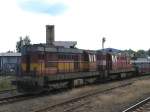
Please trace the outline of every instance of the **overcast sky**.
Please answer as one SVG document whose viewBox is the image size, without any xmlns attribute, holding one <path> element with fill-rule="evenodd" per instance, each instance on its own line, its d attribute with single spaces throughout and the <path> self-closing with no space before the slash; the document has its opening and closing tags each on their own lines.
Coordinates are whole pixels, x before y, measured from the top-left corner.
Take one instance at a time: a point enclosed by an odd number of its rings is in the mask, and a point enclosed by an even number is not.
<svg viewBox="0 0 150 112">
<path fill-rule="evenodd" d="M 47 24 L 51 24 L 55 25 L 55 40 L 57 41 L 61 40 L 62 41 L 77 41 L 78 43 L 77 47 L 84 49 L 101 49 L 101 41 L 104 36 L 106 39 L 105 47 L 110 47 L 118 49 L 131 49 L 136 50 L 141 49 L 148 50 L 150 47 L 150 0 L 2 0 L 0 3 L 0 52 L 5 52 L 9 50 L 15 51 L 16 41 L 18 41 L 20 36 L 24 36 L 29 35 L 30 39 L 31 39 L 32 43 L 45 43 L 46 38 L 46 34 L 45 25 Z"/>
</svg>

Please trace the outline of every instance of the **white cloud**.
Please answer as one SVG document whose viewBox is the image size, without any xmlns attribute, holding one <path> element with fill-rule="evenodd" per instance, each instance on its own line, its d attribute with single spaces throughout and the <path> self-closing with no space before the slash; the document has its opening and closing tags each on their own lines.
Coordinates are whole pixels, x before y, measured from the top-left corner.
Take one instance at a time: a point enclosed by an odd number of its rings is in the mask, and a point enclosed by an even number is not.
<svg viewBox="0 0 150 112">
<path fill-rule="evenodd" d="M 150 10 L 150 6 L 149 8 L 150 2 L 147 0 L 125 0 L 127 1 L 119 0 L 104 0 L 106 1 L 100 0 L 56 0 L 59 2 L 63 2 L 64 4 L 68 5 L 68 9 L 63 15 L 51 16 L 44 14 L 37 14 L 30 12 L 22 11 L 14 0 L 10 1 L 6 0 L 0 3 L 0 12 L 1 16 L 0 27 L 1 32 L 0 33 L 0 51 L 4 51 L 11 50 L 15 49 L 15 45 L 20 36 L 29 35 L 31 39 L 32 43 L 41 43 L 45 42 L 45 24 L 56 24 L 56 40 L 74 40 L 78 41 L 78 47 L 88 49 L 97 49 L 101 48 L 101 40 L 103 36 L 106 37 L 106 41 L 105 46 L 107 47 L 111 47 L 119 49 L 128 49 L 130 48 L 135 50 L 140 49 L 149 49 L 150 33 L 149 35 L 150 23 L 150 15 L 149 17 Z M 55 0 L 47 0 L 47 2 L 53 3 L 57 1 Z"/>
<path fill-rule="evenodd" d="M 40 1 L 42 0 L 33 0 L 23 1 L 17 0 L 18 5 L 22 10 L 35 13 L 43 13 L 55 16 L 55 15 L 59 15 L 63 13 L 63 12 L 67 10 L 67 6 L 63 3 L 59 1 L 60 2 L 50 3 L 48 1 L 44 0 Z"/>
</svg>

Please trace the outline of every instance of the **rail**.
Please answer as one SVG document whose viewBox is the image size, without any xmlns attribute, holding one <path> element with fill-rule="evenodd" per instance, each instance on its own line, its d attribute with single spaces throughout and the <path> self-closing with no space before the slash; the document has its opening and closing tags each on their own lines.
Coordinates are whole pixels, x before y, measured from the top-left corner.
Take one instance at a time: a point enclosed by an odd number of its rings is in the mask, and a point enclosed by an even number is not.
<svg viewBox="0 0 150 112">
<path fill-rule="evenodd" d="M 118 86 L 110 88 L 103 90 L 98 90 L 100 89 L 93 91 L 90 92 L 77 97 L 74 97 L 70 99 L 67 99 L 63 101 L 57 102 L 54 104 L 50 105 L 46 107 L 40 108 L 39 110 L 39 108 L 34 110 L 34 112 L 42 112 L 55 108 L 55 107 L 65 105 L 71 103 L 76 102 L 82 99 L 92 96 L 102 93 L 115 89 L 127 86 L 132 84 L 134 82 L 130 82 L 128 83 L 122 84 Z M 66 111 L 66 112 L 69 111 L 70 111 L 76 108 L 77 107 L 70 107 L 72 108 L 68 108 Z M 85 104 L 83 103 L 83 104 L 78 105 L 81 106 Z M 86 105 L 88 103 L 86 102 L 85 102 Z"/>
<path fill-rule="evenodd" d="M 26 95 L 22 94 L 18 95 L 16 95 L 2 98 L 0 98 L 0 105 L 2 105 L 11 103 L 19 101 L 24 100 L 27 98 Z"/>
<path fill-rule="evenodd" d="M 141 101 L 130 107 L 123 111 L 121 112 L 131 112 L 137 109 L 142 106 L 148 102 L 150 102 L 150 97 L 147 98 Z"/>
<path fill-rule="evenodd" d="M 0 91 L 0 95 L 1 94 L 9 92 L 16 91 L 18 90 L 15 88 L 13 89 L 8 89 Z"/>
</svg>

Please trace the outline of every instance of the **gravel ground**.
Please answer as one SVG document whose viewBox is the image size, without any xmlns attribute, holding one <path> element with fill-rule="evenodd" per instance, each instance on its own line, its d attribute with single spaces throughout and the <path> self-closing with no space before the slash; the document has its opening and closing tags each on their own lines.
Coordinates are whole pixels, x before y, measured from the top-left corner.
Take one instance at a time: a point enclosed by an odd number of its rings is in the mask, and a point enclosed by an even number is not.
<svg viewBox="0 0 150 112">
<path fill-rule="evenodd" d="M 90 103 L 83 106 L 71 112 L 120 112 L 122 111 L 139 100 L 144 98 L 145 97 L 150 96 L 150 80 L 141 80 L 143 81 L 138 81 L 133 84 L 129 86 L 117 89 L 115 89 L 106 93 L 97 95 L 96 96 L 89 99 L 87 100 L 90 100 Z"/>
<path fill-rule="evenodd" d="M 113 90 L 109 92 L 107 92 L 103 94 L 96 95 L 96 97 L 91 97 L 87 99 L 89 99 L 89 103 L 82 106 L 81 107 L 74 110 L 76 112 L 115 112 L 120 111 L 123 109 L 124 109 L 129 106 L 129 102 L 131 104 L 135 102 L 138 99 L 150 94 L 150 77 L 144 77 L 143 80 L 137 81 L 131 85 L 129 86 L 118 89 Z M 123 83 L 128 82 L 126 79 L 125 81 L 115 82 L 106 84 L 102 84 L 97 86 L 93 85 L 94 86 L 87 86 L 80 88 L 78 88 L 64 92 L 55 95 L 51 95 L 37 98 L 23 101 L 14 103 L 12 104 L 4 105 L 0 106 L 0 112 L 33 112 L 34 109 L 41 108 L 45 106 L 47 106 L 55 102 L 61 101 L 67 98 L 70 98 L 74 96 L 78 96 L 92 90 L 97 89 L 105 90 L 107 88 L 113 87 Z M 58 111 L 60 112 L 64 109 L 62 109 Z"/>
</svg>

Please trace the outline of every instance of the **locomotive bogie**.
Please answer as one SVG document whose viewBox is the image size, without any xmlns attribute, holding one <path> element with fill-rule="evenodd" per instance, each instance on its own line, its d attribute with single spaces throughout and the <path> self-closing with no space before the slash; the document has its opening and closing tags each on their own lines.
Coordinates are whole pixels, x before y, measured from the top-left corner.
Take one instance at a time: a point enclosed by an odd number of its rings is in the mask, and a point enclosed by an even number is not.
<svg viewBox="0 0 150 112">
<path fill-rule="evenodd" d="M 43 86 L 44 88 L 44 81 L 43 77 L 31 76 L 19 76 L 21 77 L 17 77 L 17 88 L 19 92 L 21 92 L 29 94 L 31 93 L 32 94 L 39 93 L 45 90 L 44 89 Z"/>
</svg>

